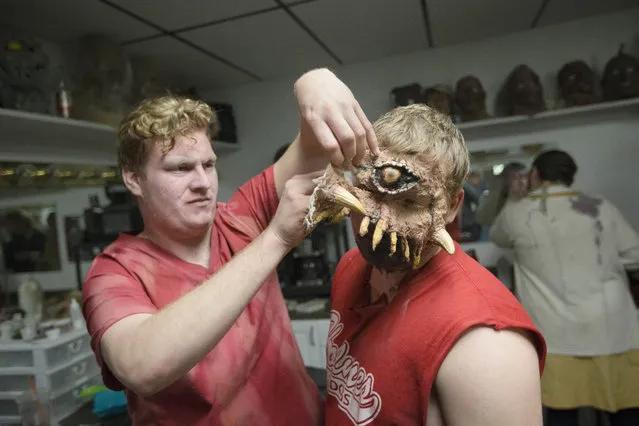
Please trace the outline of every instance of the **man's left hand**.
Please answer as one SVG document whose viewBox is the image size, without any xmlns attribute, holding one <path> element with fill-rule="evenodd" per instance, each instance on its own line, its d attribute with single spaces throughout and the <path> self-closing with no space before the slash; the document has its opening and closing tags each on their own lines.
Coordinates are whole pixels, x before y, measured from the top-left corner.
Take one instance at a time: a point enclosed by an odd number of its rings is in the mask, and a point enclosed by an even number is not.
<svg viewBox="0 0 639 426">
<path fill-rule="evenodd" d="M 296 81 L 294 88 L 301 117 L 301 125 L 300 136 L 303 141 L 312 141 L 318 144 L 329 156 L 332 164 L 339 167 L 350 163 L 357 165 L 369 150 L 374 156 L 379 154 L 378 142 L 371 124 L 348 87 L 327 69 L 316 69 L 305 74 Z"/>
</svg>

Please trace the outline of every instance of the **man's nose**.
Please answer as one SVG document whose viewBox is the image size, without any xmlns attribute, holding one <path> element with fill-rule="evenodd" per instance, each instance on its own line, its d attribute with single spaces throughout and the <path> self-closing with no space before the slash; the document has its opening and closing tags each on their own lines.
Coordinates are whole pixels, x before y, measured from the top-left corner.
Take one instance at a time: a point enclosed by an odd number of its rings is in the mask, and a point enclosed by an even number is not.
<svg viewBox="0 0 639 426">
<path fill-rule="evenodd" d="M 211 185 L 211 180 L 209 175 L 201 164 L 195 168 L 193 178 L 191 182 L 192 189 L 208 189 Z"/>
</svg>

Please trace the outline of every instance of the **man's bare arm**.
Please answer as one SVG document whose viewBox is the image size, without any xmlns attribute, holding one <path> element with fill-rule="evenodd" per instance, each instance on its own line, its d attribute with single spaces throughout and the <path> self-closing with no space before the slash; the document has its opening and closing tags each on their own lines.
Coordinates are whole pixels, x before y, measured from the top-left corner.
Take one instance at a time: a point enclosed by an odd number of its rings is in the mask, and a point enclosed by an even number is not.
<svg viewBox="0 0 639 426">
<path fill-rule="evenodd" d="M 379 154 L 379 146 L 372 125 L 351 92 L 349 88 L 327 69 L 315 69 L 305 74 L 296 81 L 294 88 L 300 114 L 300 132 L 284 154 L 275 164 L 274 169 L 275 184 L 279 194 L 285 182 L 294 175 L 325 169 L 330 160 L 335 166 L 356 164 L 362 159 L 368 150 L 375 154 Z"/>
<path fill-rule="evenodd" d="M 275 216 L 268 228 L 249 245 L 204 283 L 155 314 L 140 314 L 127 317 L 114 324 L 105 332 L 101 341 L 102 357 L 116 377 L 128 388 L 144 396 L 149 396 L 163 389 L 182 377 L 210 352 L 228 331 L 264 282 L 291 247 L 296 246 L 294 238 L 303 239 L 302 222 L 313 186 L 312 180 L 317 174 L 291 179 Z"/>
<path fill-rule="evenodd" d="M 538 353 L 525 331 L 505 330 L 499 331 L 486 327 L 477 327 L 468 332 L 457 342 L 444 361 L 438 373 L 435 385 L 446 426 L 542 426 L 542 410 Z"/>
</svg>

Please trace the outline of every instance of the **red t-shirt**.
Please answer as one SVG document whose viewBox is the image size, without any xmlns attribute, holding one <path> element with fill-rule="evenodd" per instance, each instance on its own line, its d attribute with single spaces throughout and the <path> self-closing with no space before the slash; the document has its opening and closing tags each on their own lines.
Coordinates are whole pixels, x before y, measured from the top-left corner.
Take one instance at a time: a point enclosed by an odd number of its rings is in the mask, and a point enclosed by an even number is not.
<svg viewBox="0 0 639 426">
<path fill-rule="evenodd" d="M 294 426 L 323 424 L 324 406 L 318 389 L 307 373 L 296 341 L 275 271 L 268 279 L 229 331 L 212 351 L 183 378 L 147 400 L 125 388 L 130 416 L 134 425 L 208 426 L 237 425 Z M 126 316 L 139 313 L 155 313 L 207 279 L 264 230 L 277 209 L 278 199 L 274 183 L 272 166 L 247 183 L 225 204 L 218 203 L 212 231 L 210 269 L 183 261 L 150 241 L 124 234 L 96 258 L 86 277 L 83 289 L 83 311 L 91 337 L 91 344 L 101 368 L 105 385 L 114 390 L 125 389 L 101 359 L 99 344 L 104 332 L 112 325 Z M 211 309 L 215 308 L 215 301 L 211 301 Z"/>
<path fill-rule="evenodd" d="M 491 326 L 497 329 L 516 327 L 530 330 L 535 337 L 542 370 L 546 352 L 544 339 L 520 304 L 507 288 L 488 271 L 470 257 L 456 243 L 456 251 L 452 256 L 442 251 L 411 278 L 401 284 L 392 302 L 386 306 L 386 296 L 371 305 L 369 280 L 372 270 L 357 249 L 350 250 L 339 264 L 334 276 L 331 298 L 331 319 L 327 346 L 326 425 L 425 425 L 429 397 L 440 366 L 455 342 L 465 330 L 477 325 Z"/>
</svg>

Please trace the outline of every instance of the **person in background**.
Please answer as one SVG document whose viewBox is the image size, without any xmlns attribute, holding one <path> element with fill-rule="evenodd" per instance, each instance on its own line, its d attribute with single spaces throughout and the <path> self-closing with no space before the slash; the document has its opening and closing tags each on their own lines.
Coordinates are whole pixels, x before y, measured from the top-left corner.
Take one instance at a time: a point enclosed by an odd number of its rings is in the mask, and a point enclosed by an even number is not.
<svg viewBox="0 0 639 426">
<path fill-rule="evenodd" d="M 572 157 L 564 151 L 552 150 L 541 154 L 534 160 L 530 173 L 530 193 L 519 201 L 506 203 L 490 230 L 494 244 L 513 251 L 517 294 L 522 304 L 546 338 L 548 355 L 542 381 L 542 401 L 548 409 L 548 426 L 578 426 L 578 407 L 591 407 L 608 412 L 611 426 L 639 425 L 639 318 L 630 293 L 628 280 L 623 265 L 624 260 L 639 262 L 639 236 L 610 201 L 572 188 L 578 167 Z"/>
<path fill-rule="evenodd" d="M 471 171 L 468 178 L 463 187 L 464 191 L 464 197 L 463 206 L 461 210 L 461 229 L 464 236 L 464 242 L 475 242 L 481 240 L 482 234 L 482 228 L 481 224 L 477 222 L 476 214 L 479 203 L 483 193 L 483 186 L 481 173 L 477 171 Z"/>
<path fill-rule="evenodd" d="M 490 228 L 493 222 L 506 203 L 519 200 L 528 193 L 528 173 L 524 164 L 517 162 L 511 162 L 506 164 L 500 173 L 492 178 L 488 194 L 481 199 L 477 210 L 477 219 L 486 234 L 486 241 L 490 241 Z M 510 251 L 504 250 L 495 262 L 494 266 L 500 279 L 511 291 L 515 292 L 515 283 L 512 264 L 514 260 Z"/>
<path fill-rule="evenodd" d="M 280 159 L 239 188 L 227 203 L 217 203 L 216 157 L 209 130 L 216 117 L 204 102 L 171 96 L 146 100 L 125 117 L 119 128 L 117 150 L 124 183 L 136 198 L 144 221 L 144 230 L 137 236 L 123 234 L 94 260 L 83 285 L 83 312 L 91 337 L 92 348 L 102 369 L 103 382 L 111 389 L 124 389 L 133 425 L 238 425 L 291 426 L 323 424 L 324 406 L 318 390 L 305 369 L 275 272 L 279 261 L 308 234 L 302 224 L 315 185 L 313 181 L 328 164 L 358 163 L 366 153 L 379 151 L 371 125 L 350 90 L 329 70 L 319 69 L 308 72 L 296 81 L 294 88 L 301 117 L 300 133 Z"/>
<path fill-rule="evenodd" d="M 500 174 L 494 177 L 487 196 L 482 198 L 478 204 L 476 216 L 479 223 L 484 227 L 489 229 L 495 219 L 508 201 L 517 200 L 525 196 L 528 191 L 528 176 L 526 170 L 526 166 L 518 162 L 511 162 L 506 164 Z"/>
<path fill-rule="evenodd" d="M 364 171 L 356 175 L 353 194 L 360 194 L 367 216 L 353 210 L 351 219 L 357 245 L 341 259 L 335 272 L 331 292 L 331 319 L 327 344 L 327 425 L 482 426 L 541 426 L 540 376 L 545 356 L 544 339 L 511 292 L 487 270 L 465 253 L 457 243 L 439 238 L 407 242 L 417 235 L 441 235 L 443 230 L 428 228 L 454 222 L 464 198 L 463 185 L 469 172 L 469 156 L 463 137 L 449 117 L 425 105 L 415 104 L 396 108 L 381 116 L 373 125 L 383 157 L 367 159 Z M 415 184 L 406 190 L 402 189 L 402 177 Z M 396 175 L 392 173 L 397 164 L 403 165 Z M 392 190 L 390 195 L 377 187 Z M 385 220 L 382 212 L 390 212 Z M 397 244 L 393 251 L 393 235 Z M 368 175 L 381 177 L 369 180 Z"/>
</svg>

